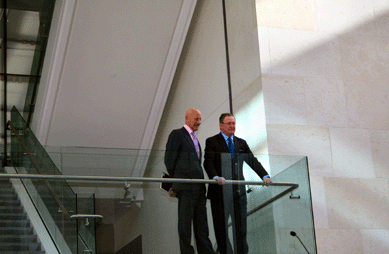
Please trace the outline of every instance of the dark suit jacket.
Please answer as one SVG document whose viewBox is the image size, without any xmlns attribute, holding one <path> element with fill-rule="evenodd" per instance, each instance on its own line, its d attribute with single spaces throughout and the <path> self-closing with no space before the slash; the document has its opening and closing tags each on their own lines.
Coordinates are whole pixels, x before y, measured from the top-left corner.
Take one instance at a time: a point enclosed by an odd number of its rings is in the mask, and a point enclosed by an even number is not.
<svg viewBox="0 0 389 254">
<path fill-rule="evenodd" d="M 184 127 L 180 129 L 173 130 L 169 136 L 166 146 L 164 161 L 168 172 L 171 177 L 176 178 L 199 179 L 204 179 L 204 174 L 201 165 L 201 148 L 199 143 L 200 153 L 200 159 L 198 158 L 195 147 L 193 141 L 188 132 Z M 202 188 L 206 189 L 204 184 L 193 184 L 177 183 L 173 183 L 172 191 L 185 190 L 197 190 Z"/>
<path fill-rule="evenodd" d="M 222 153 L 229 154 L 230 152 L 226 142 L 222 134 L 220 133 L 216 135 L 207 139 L 206 141 L 205 154 L 204 167 L 210 179 L 216 176 L 222 176 L 229 180 L 223 174 L 222 169 Z M 245 162 L 263 179 L 264 176 L 268 174 L 259 161 L 255 157 L 247 144 L 245 140 L 234 136 L 234 140 L 237 166 L 236 165 L 237 174 L 233 180 L 244 180 L 242 168 L 243 162 Z M 210 184 L 208 188 L 208 198 L 223 198 L 222 187 L 216 184 Z"/>
</svg>

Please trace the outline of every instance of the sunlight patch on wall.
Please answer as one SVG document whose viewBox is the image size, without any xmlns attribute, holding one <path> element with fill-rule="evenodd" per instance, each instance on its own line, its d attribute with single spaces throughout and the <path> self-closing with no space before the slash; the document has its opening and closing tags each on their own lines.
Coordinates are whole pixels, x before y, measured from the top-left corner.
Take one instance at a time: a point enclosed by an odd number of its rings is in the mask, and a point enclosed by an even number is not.
<svg viewBox="0 0 389 254">
<path fill-rule="evenodd" d="M 258 26 L 275 27 L 292 29 L 315 30 L 317 29 L 317 21 L 315 4 L 315 0 L 301 0 L 297 1 L 291 0 L 280 0 L 276 1 L 272 0 L 256 0 L 257 22 Z"/>
<path fill-rule="evenodd" d="M 262 89 L 259 90 L 259 84 L 252 84 L 249 88 L 242 93 L 239 97 L 235 99 L 238 102 L 236 104 L 240 106 L 238 110 L 236 110 L 234 114 L 236 118 L 236 136 L 245 139 L 252 151 L 268 172 L 270 175 L 269 159 L 268 157 L 266 125 L 265 118 L 263 94 Z M 243 168 L 244 172 L 244 176 L 246 180 L 261 180 L 249 166 L 245 164 Z M 251 89 L 256 90 L 254 93 Z"/>
</svg>

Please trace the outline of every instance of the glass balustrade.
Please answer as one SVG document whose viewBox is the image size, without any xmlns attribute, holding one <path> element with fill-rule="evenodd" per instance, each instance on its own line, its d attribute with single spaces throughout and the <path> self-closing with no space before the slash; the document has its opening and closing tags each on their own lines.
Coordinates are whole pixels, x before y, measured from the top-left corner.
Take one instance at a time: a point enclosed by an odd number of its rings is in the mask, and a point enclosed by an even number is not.
<svg viewBox="0 0 389 254">
<path fill-rule="evenodd" d="M 272 180 L 279 184 L 268 187 L 252 184 L 241 184 L 238 188 L 242 187 L 245 191 L 240 191 L 240 196 L 244 195 L 247 200 L 247 241 L 250 253 L 305 253 L 304 247 L 296 237 L 290 234 L 294 231 L 302 241 L 310 253 L 316 253 L 315 239 L 307 162 L 305 157 L 265 155 L 256 156 L 271 176 Z M 96 214 L 101 214 L 104 218 L 97 226 L 96 230 L 97 244 L 97 250 L 103 250 L 110 247 L 105 238 L 114 243 L 116 247 L 111 246 L 111 250 L 130 249 L 142 240 L 138 247 L 143 249 L 143 253 L 178 253 L 177 210 L 178 199 L 169 197 L 167 193 L 161 190 L 159 182 L 125 181 L 104 181 L 68 180 L 69 185 L 78 193 L 94 193 L 96 197 Z M 119 149 L 89 148 L 73 147 L 47 147 L 48 152 L 64 175 L 106 176 L 106 178 L 131 176 L 156 179 L 161 177 L 162 172 L 167 172 L 164 162 L 165 151 L 150 151 Z M 241 166 L 245 180 L 251 183 L 262 181 L 245 161 Z M 210 237 L 215 249 L 217 248 L 210 203 L 208 200 L 207 206 Z M 227 222 L 228 234 L 233 250 L 235 241 L 233 231 L 234 214 L 231 213 Z M 230 161 L 230 154 L 216 154 L 221 157 L 226 168 L 232 167 Z M 232 189 L 233 184 L 227 184 L 225 188 L 226 203 L 232 195 L 228 188 Z M 243 161 L 246 155 L 238 155 Z M 204 171 L 205 180 L 209 178 Z M 244 180 L 239 178 L 235 180 Z"/>
<path fill-rule="evenodd" d="M 70 147 L 42 147 L 16 111 L 12 111 L 12 121 L 18 135 L 12 135 L 12 157 L 17 173 L 30 178 L 22 178 L 25 187 L 58 249 L 65 249 L 72 253 L 179 253 L 177 198 L 170 197 L 166 191 L 161 190 L 161 182 L 179 182 L 190 189 L 199 184 L 194 180 L 161 179 L 161 174 L 166 171 L 165 156 L 178 156 L 164 151 Z M 274 183 L 271 187 L 262 187 L 262 181 L 249 165 L 253 157 L 246 154 L 236 154 L 233 160 L 230 154 L 213 154 L 213 158 L 220 158 L 223 175 L 228 181 L 222 187 L 223 211 L 225 215 L 226 240 L 231 246 L 230 253 L 239 253 L 239 248 L 247 243 L 249 253 L 306 253 L 305 247 L 310 253 L 316 253 L 314 229 L 307 162 L 305 157 L 266 155 L 255 155 L 270 175 Z M 210 239 L 215 250 L 218 249 L 214 227 L 210 201 L 206 204 Z M 196 155 L 181 153 L 182 168 L 192 164 Z M 209 179 L 204 171 L 204 180 L 197 180 L 207 185 L 208 191 L 217 182 Z M 101 215 L 103 219 L 95 218 L 68 218 L 67 214 L 71 216 L 88 215 Z M 244 222 L 247 233 L 244 237 L 236 233 Z M 42 179 L 34 178 L 40 175 Z"/>
<path fill-rule="evenodd" d="M 22 179 L 23 185 L 39 214 L 48 232 L 55 243 L 57 249 L 65 253 L 77 253 L 77 245 L 84 244 L 86 249 L 94 249 L 95 242 L 86 239 L 85 231 L 78 231 L 77 223 L 77 219 L 71 219 L 71 216 L 77 214 L 78 210 L 77 204 L 78 200 L 76 194 L 65 180 L 57 179 Z M 11 156 L 12 164 L 18 174 L 26 174 L 61 175 L 61 173 L 55 165 L 43 147 L 29 128 L 19 112 L 14 107 L 11 112 L 11 120 L 10 127 L 12 131 L 11 140 Z M 88 210 L 93 215 L 92 206 Z M 94 246 L 88 246 L 89 243 Z"/>
</svg>

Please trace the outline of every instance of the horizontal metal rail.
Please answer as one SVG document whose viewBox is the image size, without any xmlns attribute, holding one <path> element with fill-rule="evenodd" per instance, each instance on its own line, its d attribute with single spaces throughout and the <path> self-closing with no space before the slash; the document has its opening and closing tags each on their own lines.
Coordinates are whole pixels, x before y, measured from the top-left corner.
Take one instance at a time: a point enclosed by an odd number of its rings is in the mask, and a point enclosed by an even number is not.
<svg viewBox="0 0 389 254">
<path fill-rule="evenodd" d="M 297 186 L 292 186 L 287 189 L 284 191 L 271 198 L 265 202 L 258 206 L 248 212 L 248 216 L 254 213 L 271 203 L 279 199 L 290 192 L 291 192 L 295 189 L 298 188 L 298 183 Z"/>
<path fill-rule="evenodd" d="M 72 219 L 77 218 L 75 219 L 82 218 L 86 218 L 99 219 L 103 219 L 103 216 L 102 215 L 88 214 L 73 214 L 75 215 L 71 215 L 70 218 Z"/>
<path fill-rule="evenodd" d="M 67 175 L 54 175 L 32 174 L 6 174 L 0 173 L 0 178 L 18 178 L 41 179 L 49 179 L 72 180 L 99 181 L 117 181 L 140 182 L 153 182 L 174 183 L 205 184 L 219 184 L 216 180 L 187 179 L 175 178 L 160 178 L 138 177 L 121 177 L 99 176 L 89 176 Z M 254 181 L 232 180 L 226 180 L 225 184 L 264 185 L 264 182 L 260 181 Z M 294 187 L 293 189 L 297 188 L 299 185 L 295 183 L 287 182 L 273 182 L 271 186 L 287 186 Z"/>
</svg>

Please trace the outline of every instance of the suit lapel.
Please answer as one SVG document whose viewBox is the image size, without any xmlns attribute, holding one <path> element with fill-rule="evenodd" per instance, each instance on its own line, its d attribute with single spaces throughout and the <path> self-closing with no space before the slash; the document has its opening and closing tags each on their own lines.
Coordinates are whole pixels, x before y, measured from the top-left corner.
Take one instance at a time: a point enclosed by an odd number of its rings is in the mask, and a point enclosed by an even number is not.
<svg viewBox="0 0 389 254">
<path fill-rule="evenodd" d="M 230 153 L 230 151 L 224 138 L 222 134 L 220 132 L 218 136 L 217 135 L 217 140 L 219 144 L 223 151 L 220 152 L 223 152 Z"/>
<path fill-rule="evenodd" d="M 183 135 L 186 140 L 190 145 L 193 149 L 194 150 L 196 151 L 193 140 L 192 139 L 190 135 L 187 130 L 184 127 L 181 129 L 183 133 Z"/>
<path fill-rule="evenodd" d="M 239 150 L 240 146 L 240 142 L 238 138 L 235 136 L 234 137 L 234 143 L 235 147 L 235 151 L 238 155 L 240 152 L 243 152 Z"/>
<path fill-rule="evenodd" d="M 194 143 L 192 139 L 192 138 L 188 132 L 185 128 L 184 126 L 182 129 L 181 129 L 185 138 L 189 144 L 190 144 L 194 151 L 195 152 L 197 153 L 196 150 Z M 200 142 L 197 144 L 199 145 L 200 153 L 200 159 L 202 155 L 202 152 Z"/>
</svg>

